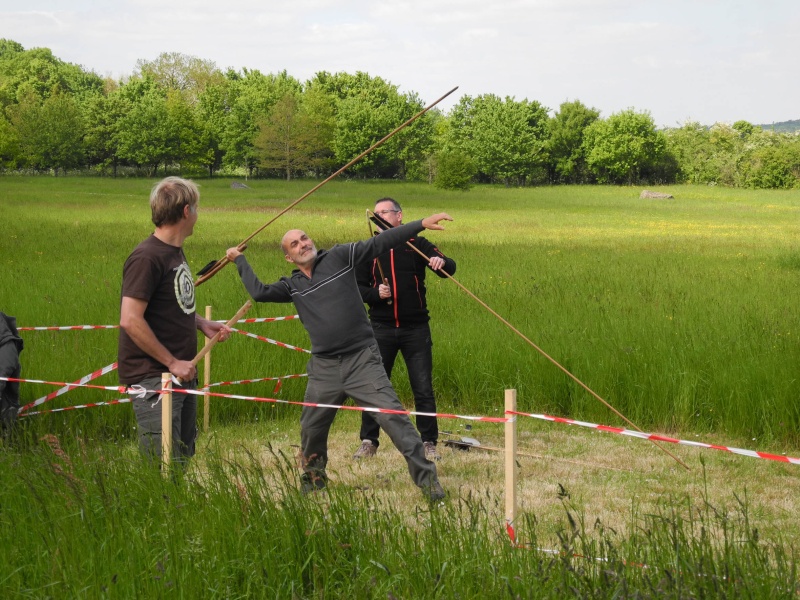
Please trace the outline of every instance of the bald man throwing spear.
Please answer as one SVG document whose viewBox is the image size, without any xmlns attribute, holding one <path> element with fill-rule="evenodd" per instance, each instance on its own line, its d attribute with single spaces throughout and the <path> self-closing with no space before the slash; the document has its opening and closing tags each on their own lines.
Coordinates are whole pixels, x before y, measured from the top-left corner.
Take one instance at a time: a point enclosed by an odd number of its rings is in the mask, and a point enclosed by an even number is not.
<svg viewBox="0 0 800 600">
<path fill-rule="evenodd" d="M 404 411 L 382 364 L 380 352 L 363 306 L 355 275 L 356 265 L 370 261 L 425 229 L 442 230 L 441 220 L 453 220 L 443 212 L 424 219 L 396 227 L 368 240 L 334 246 L 330 249 L 317 251 L 313 241 L 302 230 L 290 230 L 283 237 L 281 244 L 286 260 L 296 266 L 289 277 L 283 277 L 273 284 L 265 285 L 256 276 L 242 253 L 235 246 L 227 251 L 226 258 L 236 264 L 240 276 L 248 292 L 256 302 L 293 303 L 311 339 L 312 355 L 307 367 L 308 381 L 304 402 L 311 404 L 342 405 L 349 396 L 361 407 Z M 429 500 L 437 501 L 446 495 L 438 480 L 435 464 L 426 458 L 421 438 L 407 415 L 375 412 L 375 419 L 406 459 L 411 478 Z M 324 488 L 327 483 L 327 439 L 337 409 L 304 406 L 301 417 L 301 446 L 303 458 L 302 490 L 306 492 Z"/>
</svg>

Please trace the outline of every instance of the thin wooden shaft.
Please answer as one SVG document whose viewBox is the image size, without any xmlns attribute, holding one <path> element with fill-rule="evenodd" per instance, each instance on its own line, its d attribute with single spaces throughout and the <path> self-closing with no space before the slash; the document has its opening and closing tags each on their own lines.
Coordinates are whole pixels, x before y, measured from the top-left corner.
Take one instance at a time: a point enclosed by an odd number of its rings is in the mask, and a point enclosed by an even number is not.
<svg viewBox="0 0 800 600">
<path fill-rule="evenodd" d="M 506 525 L 509 533 L 513 533 L 517 514 L 517 441 L 516 416 L 514 416 L 505 423 L 504 432 L 505 443 L 504 454 L 505 480 L 505 495 Z M 505 414 L 516 412 L 516 389 L 507 389 L 504 396 Z"/>
<path fill-rule="evenodd" d="M 219 340 L 222 331 L 218 331 L 212 338 L 208 340 L 204 346 L 192 361 L 192 364 L 196 366 L 199 362 L 211 349 Z M 233 326 L 243 315 L 247 313 L 252 306 L 252 303 L 249 299 L 225 325 L 229 327 Z"/>
<path fill-rule="evenodd" d="M 383 144 L 396 134 L 416 120 L 448 96 L 458 89 L 458 85 L 432 103 L 427 106 L 360 154 L 324 180 L 296 200 L 246 238 L 237 246 L 240 251 L 245 244 L 271 224 L 306 198 L 313 193 L 371 152 Z M 212 277 L 229 262 L 227 257 L 223 257 L 205 274 L 195 281 L 195 286 L 199 286 Z"/>
<path fill-rule="evenodd" d="M 611 405 L 563 366 L 532 341 L 463 285 L 441 268 L 440 271 L 455 283 L 466 293 L 508 327 L 522 339 L 532 347 L 590 394 L 623 420 L 639 432 L 643 432 L 640 428 Z M 668 455 L 686 469 L 689 470 L 688 466 L 672 453 L 668 450 L 659 445 L 655 440 L 649 440 L 662 451 Z M 406 244 L 428 261 L 430 259 L 412 244 L 408 240 Z"/>
</svg>

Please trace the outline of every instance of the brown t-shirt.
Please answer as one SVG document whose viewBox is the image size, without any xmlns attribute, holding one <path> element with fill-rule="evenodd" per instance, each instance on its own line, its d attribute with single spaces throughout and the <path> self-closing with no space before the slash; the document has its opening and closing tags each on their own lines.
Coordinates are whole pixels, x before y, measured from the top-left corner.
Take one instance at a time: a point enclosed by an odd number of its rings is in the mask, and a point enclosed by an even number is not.
<svg viewBox="0 0 800 600">
<path fill-rule="evenodd" d="M 134 249 L 124 264 L 121 295 L 147 301 L 144 317 L 158 340 L 179 360 L 192 360 L 197 353 L 197 329 L 195 317 L 195 290 L 191 273 L 182 249 L 165 243 L 152 235 Z M 132 385 L 147 377 L 156 376 L 168 371 L 166 367 L 138 347 L 124 330 L 120 329 L 118 352 L 118 375 L 121 384 Z"/>
</svg>

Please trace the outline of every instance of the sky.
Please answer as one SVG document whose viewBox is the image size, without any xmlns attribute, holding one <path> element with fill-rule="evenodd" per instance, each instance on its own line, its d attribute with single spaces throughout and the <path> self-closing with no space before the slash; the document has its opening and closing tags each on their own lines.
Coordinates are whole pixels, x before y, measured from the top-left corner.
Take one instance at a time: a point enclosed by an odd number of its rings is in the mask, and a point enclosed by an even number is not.
<svg viewBox="0 0 800 600">
<path fill-rule="evenodd" d="M 266 74 L 284 71 L 303 82 L 319 71 L 354 73 L 359 70 L 387 80 L 404 92 L 416 92 L 427 105 L 458 85 L 459 89 L 438 105 L 446 112 L 463 96 L 490 94 L 537 101 L 555 113 L 562 102 L 577 100 L 600 111 L 602 118 L 626 109 L 650 113 L 658 127 L 674 127 L 693 120 L 705 125 L 742 120 L 761 125 L 800 118 L 800 0 L 479 0 L 291 0 L 0 0 L 0 37 L 17 41 L 26 48 L 47 47 L 60 59 L 116 80 L 135 72 L 137 60 L 153 60 L 163 52 L 178 52 L 214 62 L 221 69 L 256 69 Z"/>
</svg>

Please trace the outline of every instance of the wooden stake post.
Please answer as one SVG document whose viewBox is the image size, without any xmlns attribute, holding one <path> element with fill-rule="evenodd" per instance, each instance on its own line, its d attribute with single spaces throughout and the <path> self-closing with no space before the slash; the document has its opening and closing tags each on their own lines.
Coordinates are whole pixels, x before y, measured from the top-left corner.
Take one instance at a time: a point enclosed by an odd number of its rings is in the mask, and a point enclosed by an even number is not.
<svg viewBox="0 0 800 600">
<path fill-rule="evenodd" d="M 210 377 L 211 365 L 211 352 L 209 351 L 206 355 L 204 361 L 204 390 L 208 391 L 211 381 Z M 206 394 L 204 397 L 204 406 L 203 429 L 206 434 L 209 430 L 210 418 L 210 397 Z M 205 318 L 210 321 L 212 313 L 212 306 L 206 306 L 205 313 Z"/>
<path fill-rule="evenodd" d="M 516 417 L 512 415 L 504 426 L 505 430 L 505 503 L 506 525 L 509 534 L 512 538 L 512 542 L 516 542 L 513 526 L 516 522 L 517 508 L 517 477 L 516 458 L 517 450 Z M 505 391 L 505 408 L 506 414 L 510 411 L 516 412 L 516 390 L 509 389 Z"/>
<path fill-rule="evenodd" d="M 164 391 L 161 396 L 162 418 L 162 457 L 162 475 L 168 476 L 170 466 L 173 443 L 172 436 L 172 381 L 170 373 L 162 373 L 161 387 Z"/>
</svg>

